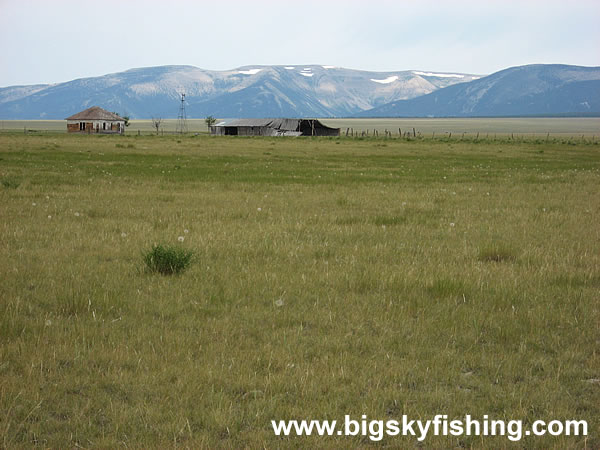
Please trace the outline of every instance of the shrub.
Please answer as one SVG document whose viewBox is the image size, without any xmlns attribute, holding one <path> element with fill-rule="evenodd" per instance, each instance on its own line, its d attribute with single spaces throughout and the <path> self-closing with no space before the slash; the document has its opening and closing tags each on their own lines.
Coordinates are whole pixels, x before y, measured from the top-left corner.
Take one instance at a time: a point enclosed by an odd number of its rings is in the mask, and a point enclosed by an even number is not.
<svg viewBox="0 0 600 450">
<path fill-rule="evenodd" d="M 427 292 L 434 297 L 442 298 L 449 297 L 464 297 L 468 290 L 467 286 L 460 280 L 456 280 L 451 278 L 439 278 L 441 279 L 436 279 L 429 285 L 427 285 Z"/>
<path fill-rule="evenodd" d="M 2 178 L 1 183 L 5 188 L 10 189 L 15 189 L 19 187 L 20 183 L 18 180 L 11 178 Z"/>
<path fill-rule="evenodd" d="M 182 248 L 178 246 L 164 246 L 160 245 L 153 245 L 152 248 L 143 255 L 144 262 L 148 270 L 153 273 L 159 273 L 166 275 L 177 274 L 182 272 L 188 268 L 192 261 L 193 256 L 193 252 Z"/>
<path fill-rule="evenodd" d="M 384 225 L 388 226 L 405 224 L 407 221 L 407 216 L 400 216 L 396 215 L 394 216 L 376 216 L 373 221 L 374 224 L 380 226 Z"/>
</svg>

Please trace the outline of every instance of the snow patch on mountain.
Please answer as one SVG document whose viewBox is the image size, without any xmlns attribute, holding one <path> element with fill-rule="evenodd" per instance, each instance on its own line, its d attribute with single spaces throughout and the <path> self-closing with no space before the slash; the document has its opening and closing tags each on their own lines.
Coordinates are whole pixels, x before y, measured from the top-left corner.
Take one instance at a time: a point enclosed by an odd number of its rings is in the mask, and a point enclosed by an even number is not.
<svg viewBox="0 0 600 450">
<path fill-rule="evenodd" d="M 250 75 L 254 75 L 258 73 L 263 70 L 262 68 L 258 68 L 256 69 L 242 70 L 238 71 L 239 74 Z"/>
<path fill-rule="evenodd" d="M 382 80 L 374 79 L 371 78 L 370 80 L 377 83 L 384 84 L 388 84 L 398 80 L 399 77 L 397 76 L 391 76 Z"/>
<path fill-rule="evenodd" d="M 464 75 L 454 74 L 443 74 L 427 72 L 413 71 L 413 74 L 424 76 L 432 77 L 447 78 L 464 78 Z"/>
</svg>

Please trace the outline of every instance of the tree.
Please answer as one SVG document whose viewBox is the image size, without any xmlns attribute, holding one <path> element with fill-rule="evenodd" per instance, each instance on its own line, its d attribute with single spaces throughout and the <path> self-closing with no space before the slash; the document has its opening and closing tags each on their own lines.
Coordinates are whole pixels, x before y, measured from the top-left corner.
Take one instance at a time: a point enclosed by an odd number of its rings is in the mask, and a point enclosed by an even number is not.
<svg viewBox="0 0 600 450">
<path fill-rule="evenodd" d="M 216 123 L 216 119 L 211 115 L 210 115 L 205 118 L 205 122 L 210 133 L 210 128 Z"/>
<path fill-rule="evenodd" d="M 114 114 L 121 117 L 124 120 L 125 124 L 124 122 L 125 127 L 127 127 L 131 124 L 129 123 L 130 119 L 130 116 L 126 114 L 125 115 L 121 115 L 113 111 L 113 115 Z"/>
<path fill-rule="evenodd" d="M 152 123 L 154 128 L 156 128 L 156 133 L 158 136 L 159 132 L 159 129 L 162 122 L 162 118 L 158 117 L 159 118 L 152 117 Z"/>
</svg>

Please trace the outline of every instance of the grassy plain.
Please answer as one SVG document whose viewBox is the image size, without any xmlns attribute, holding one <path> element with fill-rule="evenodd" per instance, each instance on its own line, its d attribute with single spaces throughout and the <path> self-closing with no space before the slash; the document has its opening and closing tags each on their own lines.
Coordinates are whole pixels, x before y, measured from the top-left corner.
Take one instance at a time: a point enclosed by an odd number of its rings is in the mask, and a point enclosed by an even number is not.
<svg viewBox="0 0 600 450">
<path fill-rule="evenodd" d="M 430 118 L 398 119 L 394 118 L 364 119 L 319 119 L 328 126 L 341 128 L 343 135 L 349 128 L 355 133 L 369 132 L 371 135 L 375 129 L 380 135 L 387 131 L 394 134 L 416 131 L 426 137 L 446 138 L 450 136 L 457 140 L 466 136 L 493 139 L 494 135 L 500 138 L 512 135 L 516 138 L 535 139 L 546 137 L 549 133 L 551 137 L 583 138 L 589 140 L 600 140 L 600 118 L 594 117 L 584 118 Z M 47 121 L 39 120 L 12 120 L 10 121 L 0 121 L 0 131 L 16 131 L 31 130 L 35 132 L 66 132 L 66 122 L 62 120 Z M 151 134 L 155 133 L 151 120 L 132 120 L 127 130 L 127 134 Z M 187 119 L 188 129 L 191 133 L 209 133 L 204 119 Z M 175 133 L 177 129 L 177 119 L 164 119 L 161 125 L 161 133 Z"/>
<path fill-rule="evenodd" d="M 451 135 L 455 138 L 461 138 L 463 134 L 472 137 L 478 135 L 482 138 L 493 139 L 495 135 L 499 138 L 512 135 L 523 138 L 540 138 L 548 135 L 556 137 L 583 137 L 600 139 L 600 118 L 543 118 L 528 117 L 524 118 L 390 118 L 368 119 L 325 119 L 324 122 L 329 126 L 341 128 L 344 134 L 348 127 L 357 132 L 368 131 L 372 133 L 375 129 L 380 135 L 386 130 L 394 134 L 415 131 L 426 137 L 447 137 Z"/>
<path fill-rule="evenodd" d="M 26 135 L 0 134 L 0 402 L 0 447 L 20 447 L 363 448 L 375 447 L 600 448 L 600 145 L 588 142 L 401 140 L 397 139 L 249 138 L 194 136 L 120 136 Z M 271 419 L 343 419 L 345 414 L 372 419 L 431 418 L 436 414 L 524 420 L 588 420 L 589 436 L 526 437 L 519 443 L 503 437 L 430 437 L 422 444 L 414 437 L 385 437 L 379 444 L 364 437 L 274 437 Z M 181 275 L 165 276 L 144 271 L 143 253 L 160 243 L 194 251 L 194 263 Z"/>
</svg>

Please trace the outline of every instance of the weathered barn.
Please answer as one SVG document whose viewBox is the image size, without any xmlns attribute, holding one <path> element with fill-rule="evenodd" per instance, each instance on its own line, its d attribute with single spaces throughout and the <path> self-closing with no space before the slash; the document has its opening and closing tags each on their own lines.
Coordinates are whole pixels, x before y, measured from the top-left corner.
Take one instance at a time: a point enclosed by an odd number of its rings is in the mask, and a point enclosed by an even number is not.
<svg viewBox="0 0 600 450">
<path fill-rule="evenodd" d="M 324 125 L 317 119 L 292 119 L 280 118 L 278 119 L 240 119 L 221 122 L 211 127 L 211 134 L 216 135 L 262 136 L 340 136 L 340 129 L 328 127 Z"/>
<path fill-rule="evenodd" d="M 97 106 L 94 106 L 71 116 L 67 118 L 67 131 L 70 133 L 89 133 L 123 134 L 125 127 L 125 120 L 116 114 L 105 110 Z"/>
</svg>

